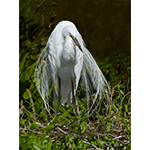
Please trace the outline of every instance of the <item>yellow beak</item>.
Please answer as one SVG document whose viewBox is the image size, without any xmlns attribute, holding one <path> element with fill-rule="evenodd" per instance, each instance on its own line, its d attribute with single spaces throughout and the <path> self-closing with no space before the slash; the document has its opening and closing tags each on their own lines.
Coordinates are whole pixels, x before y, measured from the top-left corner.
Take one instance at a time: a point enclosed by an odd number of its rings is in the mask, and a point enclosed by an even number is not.
<svg viewBox="0 0 150 150">
<path fill-rule="evenodd" d="M 83 52 L 79 43 L 77 39 L 76 40 L 76 36 L 75 38 L 72 34 L 69 33 L 70 37 L 71 37 L 78 48 Z"/>
</svg>

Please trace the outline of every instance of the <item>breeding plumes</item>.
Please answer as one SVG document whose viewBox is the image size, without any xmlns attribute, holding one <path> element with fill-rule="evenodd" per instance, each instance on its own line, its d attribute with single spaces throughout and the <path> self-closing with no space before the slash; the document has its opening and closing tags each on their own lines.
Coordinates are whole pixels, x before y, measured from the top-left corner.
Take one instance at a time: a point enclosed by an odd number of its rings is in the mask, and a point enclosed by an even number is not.
<svg viewBox="0 0 150 150">
<path fill-rule="evenodd" d="M 69 106 L 72 102 L 75 113 L 76 113 L 76 92 L 80 84 L 80 90 L 86 99 L 87 101 L 87 110 L 88 114 L 94 107 L 94 111 L 98 107 L 102 99 L 107 109 L 110 101 L 109 94 L 109 88 L 106 80 L 97 64 L 92 56 L 85 46 L 84 42 L 82 37 L 73 23 L 68 21 L 61 21 L 55 28 L 51 34 L 46 45 L 39 58 L 35 69 L 36 85 L 39 92 L 44 102 L 46 108 L 49 113 L 49 103 L 51 100 L 55 101 L 58 97 L 57 109 L 57 113 L 59 108 L 60 103 L 64 106 L 66 102 Z M 54 93 L 52 95 L 52 88 Z"/>
</svg>

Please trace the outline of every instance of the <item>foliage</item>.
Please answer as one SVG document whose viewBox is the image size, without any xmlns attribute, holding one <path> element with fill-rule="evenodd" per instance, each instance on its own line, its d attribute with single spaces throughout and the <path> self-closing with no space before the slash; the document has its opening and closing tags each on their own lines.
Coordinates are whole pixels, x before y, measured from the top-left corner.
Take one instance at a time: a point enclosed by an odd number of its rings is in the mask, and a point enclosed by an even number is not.
<svg viewBox="0 0 150 150">
<path fill-rule="evenodd" d="M 131 63 L 130 56 L 125 53 L 120 51 L 121 50 L 115 50 L 112 55 L 111 55 L 104 60 L 101 64 L 100 66 L 103 71 L 104 71 L 104 74 L 110 82 L 111 79 L 111 85 L 115 86 L 117 82 L 118 83 L 119 83 L 123 86 L 125 86 L 129 88 L 130 87 L 131 75 Z"/>
<path fill-rule="evenodd" d="M 46 111 L 43 104 L 42 100 L 36 90 L 35 86 L 33 84 L 30 91 L 33 99 L 36 113 L 36 119 L 34 119 L 34 113 L 32 107 L 32 102 L 28 92 L 25 91 L 23 95 L 22 104 L 20 102 L 20 149 L 55 149 L 85 149 L 97 147 L 102 149 L 106 149 L 107 147 L 117 149 L 130 149 L 131 147 L 131 114 L 131 100 L 130 102 L 131 94 L 127 89 L 127 85 L 124 85 L 119 83 L 116 85 L 111 87 L 111 95 L 112 103 L 110 106 L 110 113 L 107 117 L 102 115 L 95 111 L 94 114 L 88 115 L 86 113 L 86 108 L 83 101 L 79 101 L 78 108 L 79 106 L 80 116 L 75 116 L 71 105 L 70 107 L 60 106 L 59 116 L 54 113 L 49 115 Z M 110 66 L 109 70 L 115 71 Z M 115 83 L 113 80 L 109 83 Z M 130 76 L 128 76 L 128 80 L 130 80 Z M 105 59 L 104 62 L 105 64 L 107 59 Z M 125 80 L 127 75 L 124 75 Z M 78 125 L 77 120 L 80 120 Z M 128 81 L 122 83 L 129 83 Z M 128 85 L 130 90 L 130 84 L 129 85 Z M 116 60 L 114 58 L 114 63 Z M 25 103 L 28 102 L 28 105 Z M 112 60 L 113 63 L 113 57 Z"/>
<path fill-rule="evenodd" d="M 72 106 L 67 107 L 65 106 L 60 106 L 58 115 L 56 115 L 56 108 L 52 106 L 52 114 L 47 113 L 42 100 L 36 89 L 34 82 L 34 70 L 39 54 L 46 44 L 49 35 L 55 25 L 55 20 L 56 16 L 55 12 L 47 10 L 41 6 L 48 1 L 44 0 L 36 5 L 35 9 L 30 9 L 34 6 L 31 1 L 25 1 L 20 0 L 20 37 L 19 35 L 20 42 L 19 77 L 20 90 L 19 97 L 19 148 L 22 150 L 33 149 L 40 150 L 47 149 L 45 150 L 56 149 L 86 149 L 93 148 L 108 149 L 114 148 L 115 150 L 124 149 L 131 149 L 131 90 L 130 79 L 131 81 L 130 66 L 130 57 L 121 51 L 115 51 L 114 54 L 104 60 L 100 65 L 100 67 L 109 82 L 111 99 L 110 112 L 109 116 L 105 116 L 99 111 L 92 114 L 86 114 L 86 100 L 79 100 L 78 105 L 80 116 L 74 114 Z M 45 23 L 48 17 L 47 13 L 51 14 L 50 23 Z M 52 3 L 51 7 L 56 7 L 57 3 Z M 103 107 L 99 107 L 99 109 L 103 109 Z"/>
<path fill-rule="evenodd" d="M 26 107 L 29 103 L 28 102 L 29 98 L 25 98 L 26 89 L 32 90 L 35 94 L 37 92 L 33 82 L 34 78 L 34 70 L 39 54 L 45 46 L 49 36 L 55 25 L 56 13 L 50 10 L 57 5 L 56 4 L 55 2 L 51 3 L 51 9 L 47 9 L 43 7 L 44 3 L 49 3 L 49 1 L 44 0 L 40 3 L 38 2 L 26 1 L 20 0 L 19 3 L 19 50 L 19 82 L 20 92 L 19 96 L 20 102 L 24 97 L 24 103 L 26 103 Z"/>
</svg>

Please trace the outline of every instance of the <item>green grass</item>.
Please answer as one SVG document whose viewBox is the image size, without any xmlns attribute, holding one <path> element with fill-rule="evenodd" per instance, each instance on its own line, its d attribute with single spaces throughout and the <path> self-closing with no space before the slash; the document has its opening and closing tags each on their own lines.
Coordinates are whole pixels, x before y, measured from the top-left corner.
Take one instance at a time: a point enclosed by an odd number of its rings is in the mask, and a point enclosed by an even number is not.
<svg viewBox="0 0 150 150">
<path fill-rule="evenodd" d="M 99 114 L 95 112 L 93 115 L 89 116 L 83 111 L 87 108 L 82 109 L 83 105 L 79 105 L 82 107 L 79 107 L 81 117 L 79 125 L 77 123 L 76 116 L 74 115 L 72 107 L 67 108 L 62 106 L 60 109 L 59 115 L 55 117 L 55 114 L 48 115 L 44 107 L 45 106 L 40 105 L 35 107 L 36 113 L 36 119 L 34 119 L 34 112 L 24 109 L 25 106 L 21 107 L 22 112 L 20 114 L 20 128 L 19 126 L 20 132 L 20 139 L 19 143 L 20 145 L 20 149 L 79 149 L 85 149 L 93 147 L 90 143 L 97 147 L 104 149 L 107 147 L 112 147 L 116 149 L 122 149 L 126 146 L 127 149 L 130 149 L 131 128 L 130 107 L 130 100 L 129 103 L 122 105 L 114 102 L 111 106 L 111 114 L 107 117 Z M 37 112 L 36 107 L 41 107 L 41 111 Z M 117 96 L 114 100 L 118 100 Z M 127 97 L 123 98 L 126 99 Z"/>
<path fill-rule="evenodd" d="M 122 65 L 122 70 L 117 78 L 118 74 L 111 80 L 109 82 L 111 89 L 110 93 L 111 97 L 110 114 L 106 116 L 103 113 L 97 112 L 87 115 L 86 112 L 86 99 L 80 100 L 78 105 L 80 113 L 80 117 L 74 115 L 72 106 L 67 107 L 65 106 L 60 106 L 59 113 L 56 117 L 55 109 L 52 105 L 53 110 L 51 115 L 47 113 L 42 100 L 38 93 L 34 84 L 34 79 L 31 74 L 32 83 L 30 80 L 29 88 L 23 92 L 22 97 L 20 101 L 20 119 L 19 123 L 20 137 L 19 141 L 20 149 L 58 149 L 85 149 L 97 147 L 103 149 L 107 149 L 107 147 L 117 149 L 131 149 L 131 103 L 130 80 L 130 74 L 126 75 L 122 75 L 129 66 L 125 66 L 120 62 L 121 67 Z M 112 57 L 112 61 L 114 64 L 118 53 L 118 51 L 114 54 L 114 62 Z M 105 64 L 108 59 L 105 59 L 101 65 L 103 69 Z M 111 76 L 111 71 L 115 72 L 114 68 L 111 68 L 111 64 L 109 68 Z M 108 78 L 108 73 L 107 75 L 104 68 L 103 72 Z M 105 109 L 101 105 L 100 109 Z M 81 120 L 78 125 L 77 120 Z M 122 83 L 119 83 L 121 79 Z M 123 57 L 126 56 L 122 54 Z"/>
</svg>

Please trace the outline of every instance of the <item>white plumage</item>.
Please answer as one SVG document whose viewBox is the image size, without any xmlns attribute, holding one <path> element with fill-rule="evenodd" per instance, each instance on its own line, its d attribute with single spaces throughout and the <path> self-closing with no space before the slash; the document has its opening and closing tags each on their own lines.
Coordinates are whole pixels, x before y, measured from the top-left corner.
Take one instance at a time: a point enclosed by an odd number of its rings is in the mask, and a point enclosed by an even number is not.
<svg viewBox="0 0 150 150">
<path fill-rule="evenodd" d="M 56 99 L 50 94 L 50 90 L 54 87 L 54 92 L 59 99 L 59 101 L 63 106 L 67 101 L 67 105 L 73 104 L 75 110 L 75 100 L 76 92 L 79 82 L 82 86 L 81 87 L 83 90 L 87 99 L 87 111 L 89 112 L 94 107 L 98 107 L 102 98 L 102 95 L 107 94 L 105 95 L 107 102 L 106 101 L 106 107 L 110 100 L 108 92 L 109 88 L 106 80 L 89 51 L 86 48 L 82 37 L 78 31 L 73 23 L 68 21 L 61 21 L 55 28 L 51 34 L 48 41 L 46 46 L 42 52 L 38 60 L 35 71 L 36 83 L 37 88 L 45 104 L 47 110 L 49 113 L 49 100 L 53 99 L 54 100 Z M 59 105 L 58 103 L 57 112 Z"/>
</svg>

